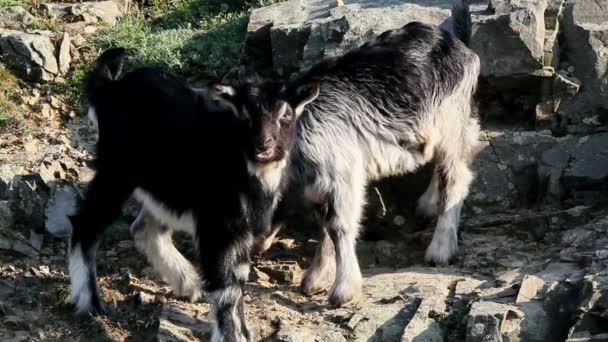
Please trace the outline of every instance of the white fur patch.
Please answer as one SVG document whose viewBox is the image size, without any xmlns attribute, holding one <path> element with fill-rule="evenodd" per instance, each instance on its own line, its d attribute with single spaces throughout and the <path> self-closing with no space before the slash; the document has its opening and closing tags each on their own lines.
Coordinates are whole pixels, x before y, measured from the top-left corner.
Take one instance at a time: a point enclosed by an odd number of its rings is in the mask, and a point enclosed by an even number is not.
<svg viewBox="0 0 608 342">
<path fill-rule="evenodd" d="M 281 101 L 281 103 L 277 117 L 279 119 L 280 119 L 285 115 L 287 108 L 287 102 Z"/>
<path fill-rule="evenodd" d="M 150 213 L 161 223 L 170 227 L 175 230 L 184 231 L 194 236 L 196 222 L 195 221 L 191 211 L 184 212 L 182 215 L 179 215 L 169 209 L 159 201 L 154 198 L 151 194 L 140 188 L 137 188 L 134 193 L 136 199 L 141 202 Z"/>
<path fill-rule="evenodd" d="M 346 304 L 360 296 L 363 280 L 358 263 L 357 257 L 354 251 L 354 242 L 343 238 L 337 242 L 339 245 L 336 249 L 341 251 L 342 255 L 338 255 L 336 266 L 336 280 L 329 292 L 330 301 L 334 304 L 341 305 Z"/>
<path fill-rule="evenodd" d="M 278 189 L 281 183 L 283 172 L 285 168 L 287 161 L 287 157 L 279 161 L 267 163 L 254 163 L 247 159 L 247 166 L 250 174 L 255 175 L 261 182 L 267 192 L 271 193 L 275 193 Z"/>
<path fill-rule="evenodd" d="M 315 100 L 318 96 L 320 92 L 320 87 L 317 87 L 314 93 L 309 97 L 305 99 L 300 103 L 297 106 L 294 110 L 295 114 L 297 118 L 303 111 L 306 105 L 310 103 Z"/>
<path fill-rule="evenodd" d="M 241 330 L 241 321 L 238 312 L 238 302 L 242 295 L 240 288 L 231 286 L 223 289 L 214 291 L 208 294 L 209 301 L 214 305 L 213 312 L 214 318 L 214 324 L 212 338 L 212 342 L 220 342 L 224 340 L 225 333 L 235 334 L 236 340 L 240 342 L 247 342 Z M 220 330 L 217 321 L 217 311 L 220 307 L 223 309 L 229 308 L 230 310 L 231 318 L 235 328 L 235 331 L 230 331 L 224 332 Z"/>
<path fill-rule="evenodd" d="M 87 115 L 89 119 L 93 124 L 97 129 L 98 125 L 98 121 L 95 109 L 94 107 L 89 107 L 88 110 Z"/>
<path fill-rule="evenodd" d="M 250 271 L 250 267 L 249 264 L 238 264 L 234 269 L 234 273 L 239 280 L 247 281 L 249 276 Z"/>
<path fill-rule="evenodd" d="M 226 305 L 228 303 L 235 303 L 241 298 L 242 292 L 240 288 L 236 286 L 231 286 L 226 288 L 214 291 L 209 293 L 208 297 L 211 303 L 215 305 L 222 306 Z"/>
<path fill-rule="evenodd" d="M 92 296 L 91 289 L 88 282 L 92 271 L 84 259 L 81 246 L 79 243 L 77 246 L 73 246 L 69 258 L 69 271 L 71 282 L 71 302 L 75 305 L 77 313 L 82 313 L 90 310 L 92 302 Z"/>
<path fill-rule="evenodd" d="M 194 267 L 175 247 L 172 241 L 172 231 L 163 229 L 157 221 L 145 214 L 143 209 L 131 228 L 137 249 L 146 255 L 155 270 L 161 274 L 161 276 L 171 284 L 173 291 L 177 296 L 190 298 L 190 302 L 196 302 L 202 295 L 202 284 L 200 276 Z"/>
<path fill-rule="evenodd" d="M 458 205 L 450 208 L 439 216 L 432 240 L 426 251 L 425 258 L 428 261 L 432 261 L 440 264 L 444 264 L 448 262 L 452 256 L 456 253 L 458 245 L 458 240 L 457 233 L 460 216 L 460 205 Z"/>
<path fill-rule="evenodd" d="M 95 130 L 99 133 L 99 129 L 97 115 L 94 107 L 89 107 L 87 112 L 87 116 L 92 124 Z"/>
</svg>

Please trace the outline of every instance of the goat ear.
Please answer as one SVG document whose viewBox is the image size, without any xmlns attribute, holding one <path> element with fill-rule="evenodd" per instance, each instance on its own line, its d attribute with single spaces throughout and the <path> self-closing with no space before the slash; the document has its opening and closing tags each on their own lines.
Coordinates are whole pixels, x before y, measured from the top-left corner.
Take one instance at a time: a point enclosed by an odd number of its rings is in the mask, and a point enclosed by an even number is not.
<svg viewBox="0 0 608 342">
<path fill-rule="evenodd" d="M 110 78 L 112 80 L 117 80 L 120 75 L 121 75 L 124 63 L 124 59 L 126 54 L 126 49 L 118 47 L 106 50 L 98 57 L 97 62 L 97 69 L 104 73 L 106 77 Z"/>
<path fill-rule="evenodd" d="M 210 84 L 208 88 L 210 93 L 211 97 L 223 103 L 233 103 L 235 101 L 237 93 L 234 87 L 223 82 L 214 83 Z"/>
<path fill-rule="evenodd" d="M 209 84 L 208 91 L 211 98 L 212 99 L 221 106 L 229 108 L 233 112 L 235 116 L 239 117 L 240 115 L 237 109 L 236 101 L 236 97 L 237 93 L 235 88 L 229 85 L 219 83 L 215 84 Z"/>
<path fill-rule="evenodd" d="M 289 103 L 294 109 L 296 116 L 299 116 L 302 112 L 305 106 L 316 99 L 319 94 L 320 90 L 320 83 L 315 81 L 298 85 L 293 90 L 290 95 Z"/>
<path fill-rule="evenodd" d="M 232 86 L 220 84 L 214 84 L 211 89 L 211 90 L 215 95 L 228 99 L 232 99 L 236 96 L 236 91 Z"/>
</svg>

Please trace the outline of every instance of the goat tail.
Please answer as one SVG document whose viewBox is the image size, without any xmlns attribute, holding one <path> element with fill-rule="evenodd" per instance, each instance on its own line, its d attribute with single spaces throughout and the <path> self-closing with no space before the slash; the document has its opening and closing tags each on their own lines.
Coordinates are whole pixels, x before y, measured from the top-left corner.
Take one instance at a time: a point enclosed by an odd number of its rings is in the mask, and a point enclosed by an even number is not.
<svg viewBox="0 0 608 342">
<path fill-rule="evenodd" d="M 452 11 L 452 15 L 454 22 L 454 35 L 460 40 L 467 46 L 469 46 L 470 41 L 471 23 L 468 0 L 454 0 Z"/>
<path fill-rule="evenodd" d="M 105 51 L 99 56 L 93 68 L 89 73 L 85 81 L 85 96 L 90 105 L 96 104 L 95 100 L 99 93 L 100 88 L 109 83 L 116 80 L 121 76 L 126 52 L 125 48 L 113 48 Z"/>
</svg>

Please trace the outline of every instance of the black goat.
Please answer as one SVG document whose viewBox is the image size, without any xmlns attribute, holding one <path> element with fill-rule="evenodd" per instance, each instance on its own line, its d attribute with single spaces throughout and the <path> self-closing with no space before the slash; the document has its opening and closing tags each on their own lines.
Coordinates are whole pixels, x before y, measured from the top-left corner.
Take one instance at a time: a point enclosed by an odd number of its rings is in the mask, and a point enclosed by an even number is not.
<svg viewBox="0 0 608 342">
<path fill-rule="evenodd" d="M 205 91 L 193 89 L 181 78 L 165 70 L 150 68 L 139 69 L 121 76 L 125 49 L 111 49 L 102 54 L 86 81 L 86 96 L 89 106 L 89 117 L 97 124 L 99 137 L 97 145 L 97 172 L 89 187 L 85 200 L 80 204 L 78 213 L 70 218 L 73 228 L 69 253 L 69 270 L 71 281 L 71 300 L 77 312 L 103 311 L 103 302 L 97 285 L 95 257 L 100 235 L 120 215 L 122 205 L 132 194 L 143 203 L 144 210 L 132 227 L 137 245 L 172 284 L 177 294 L 186 295 L 195 300 L 200 296 L 202 284 L 196 270 L 174 247 L 171 240 L 171 230 L 189 231 L 198 249 L 208 297 L 213 305 L 216 322 L 212 341 L 235 341 L 251 340 L 244 319 L 243 288 L 250 269 L 250 251 L 254 235 L 261 233 L 270 226 L 273 209 L 277 201 L 278 192 L 265 178 L 261 179 L 248 167 L 253 161 L 269 157 L 257 149 L 259 142 L 251 140 L 251 129 L 260 125 L 234 116 L 233 112 L 224 110 Z M 289 138 L 273 142 L 273 151 L 289 147 Z M 290 137 L 291 125 L 284 125 L 282 136 Z"/>
</svg>

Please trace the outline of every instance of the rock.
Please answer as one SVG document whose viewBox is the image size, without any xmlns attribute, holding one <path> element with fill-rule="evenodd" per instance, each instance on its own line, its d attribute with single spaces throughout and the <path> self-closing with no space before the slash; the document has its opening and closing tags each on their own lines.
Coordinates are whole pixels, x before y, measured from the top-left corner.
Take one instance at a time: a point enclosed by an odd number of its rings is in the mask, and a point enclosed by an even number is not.
<svg viewBox="0 0 608 342">
<path fill-rule="evenodd" d="M 72 15 L 81 17 L 87 23 L 107 23 L 113 26 L 118 18 L 123 14 L 120 10 L 116 2 L 112 1 L 102 1 L 98 2 L 93 2 L 76 4 L 72 8 Z"/>
<path fill-rule="evenodd" d="M 15 164 L 8 163 L 0 164 L 0 177 L 1 183 L 5 184 L 8 189 L 8 186 L 13 180 L 16 175 L 22 174 L 26 172 L 23 166 Z M 2 189 L 1 185 L 0 189 Z"/>
<path fill-rule="evenodd" d="M 35 276 L 39 278 L 43 278 L 49 275 L 48 268 L 48 266 L 44 266 L 46 267 L 46 273 L 42 271 L 38 268 L 32 267 L 30 268 L 30 272 Z"/>
<path fill-rule="evenodd" d="M 546 32 L 545 32 L 544 55 L 544 65 L 556 68 L 558 67 L 560 60 L 560 48 L 558 39 L 558 35 L 560 28 L 560 21 L 559 19 L 563 11 L 564 0 L 547 0 L 547 8 L 545 11 L 545 26 Z"/>
<path fill-rule="evenodd" d="M 170 302 L 163 305 L 159 321 L 159 326 L 157 338 L 159 342 L 174 342 L 191 341 L 191 335 L 203 341 L 210 341 L 212 330 L 212 324 L 209 315 L 210 306 L 206 304 L 189 305 L 185 303 L 177 302 Z"/>
<path fill-rule="evenodd" d="M 581 83 L 577 79 L 564 75 L 560 74 L 556 74 L 554 78 L 552 93 L 553 101 L 552 105 L 553 105 L 552 111 L 558 111 L 562 102 L 568 101 L 578 94 L 581 87 Z"/>
<path fill-rule="evenodd" d="M 410 298 L 405 304 L 400 304 L 399 301 L 395 302 L 398 306 L 383 304 L 384 310 L 383 315 L 391 314 L 391 319 L 387 321 L 378 320 L 372 323 L 380 327 L 387 322 L 387 330 L 394 329 L 398 325 L 405 325 L 401 341 L 406 342 L 422 340 L 427 341 L 443 341 L 442 337 L 445 333 L 445 327 L 439 322 L 446 309 L 446 301 L 450 293 L 450 287 L 459 276 L 440 268 L 413 268 L 400 273 L 394 274 L 389 277 L 382 274 L 367 279 L 363 290 L 373 293 L 372 298 L 376 298 L 380 303 L 388 298 L 394 298 L 396 293 Z M 414 298 L 420 298 L 420 302 L 409 322 L 405 320 L 416 305 Z M 409 286 L 403 283 L 403 279 L 408 279 Z M 381 336 L 374 341 L 382 341 Z"/>
<path fill-rule="evenodd" d="M 55 20 L 67 16 L 71 13 L 72 4 L 68 3 L 42 3 L 39 7 L 43 14 L 44 14 L 51 19 Z"/>
<path fill-rule="evenodd" d="M 576 262 L 590 262 L 596 254 L 597 251 L 603 250 L 608 243 L 608 236 L 604 233 L 608 227 L 608 216 L 587 223 L 588 224 L 571 229 L 562 234 L 560 244 L 560 257 L 564 260 Z"/>
<path fill-rule="evenodd" d="M 564 114 L 575 124 L 582 124 L 584 119 L 592 118 L 608 108 L 608 55 L 605 51 L 608 41 L 608 3 L 602 0 L 582 0 L 574 2 L 569 2 L 564 11 L 563 29 L 565 40 L 564 55 L 574 68 L 572 72 L 577 79 L 581 80 L 583 88 L 580 94 L 563 108 Z"/>
<path fill-rule="evenodd" d="M 44 160 L 40 165 L 40 175 L 44 181 L 49 183 L 66 178 L 65 171 L 61 164 L 59 160 L 48 160 Z M 43 104 L 43 108 L 48 108 L 41 110 L 44 112 L 45 110 L 52 111 L 51 106 L 47 104 Z"/>
<path fill-rule="evenodd" d="M 605 341 L 608 337 L 608 329 L 605 323 L 608 318 L 608 267 L 605 262 L 598 261 L 594 262 L 585 278 L 580 293 L 581 301 L 577 309 L 577 321 L 571 328 L 568 333 L 569 340 L 575 341 L 579 339 L 587 341 Z"/>
<path fill-rule="evenodd" d="M 410 22 L 415 21 L 438 25 L 447 30 L 454 31 L 456 20 L 451 16 L 453 4 L 451 0 L 439 0 L 435 1 L 425 0 L 367 0 L 348 2 L 341 6 L 334 6 L 335 0 L 325 0 L 313 2 L 298 0 L 290 0 L 266 7 L 255 8 L 251 11 L 243 57 L 246 63 L 254 64 L 260 69 L 272 67 L 280 72 L 287 73 L 291 71 L 306 69 L 323 58 L 341 55 L 348 51 L 374 39 L 378 35 L 390 29 L 399 28 Z"/>
<path fill-rule="evenodd" d="M 471 307 L 467 321 L 466 334 L 466 342 L 492 342 L 490 341 L 502 342 L 501 326 L 506 317 L 510 309 L 508 305 L 489 302 L 475 302 Z"/>
<path fill-rule="evenodd" d="M 123 13 L 127 13 L 130 9 L 131 5 L 131 0 L 112 0 L 117 6 L 119 10 Z"/>
<path fill-rule="evenodd" d="M 276 334 L 276 340 L 282 342 L 301 342 L 314 340 L 314 332 L 309 329 L 298 327 L 294 327 L 290 328 L 282 329 Z"/>
<path fill-rule="evenodd" d="M 288 250 L 294 247 L 294 244 L 295 240 L 293 239 L 281 239 L 279 240 L 275 243 L 283 248 L 283 249 Z"/>
<path fill-rule="evenodd" d="M 258 283 L 262 285 L 268 285 L 271 283 L 271 279 L 269 275 L 263 272 L 256 267 L 252 267 L 252 271 L 250 273 L 250 281 L 253 281 Z"/>
<path fill-rule="evenodd" d="M 608 180 L 608 133 L 593 135 L 579 139 L 572 154 L 574 159 L 564 173 L 564 181 L 567 185 L 574 187 L 596 186 L 605 187 Z"/>
<path fill-rule="evenodd" d="M 58 59 L 59 63 L 59 68 L 61 73 L 65 74 L 69 71 L 71 60 L 71 55 L 70 53 L 72 46 L 69 34 L 65 32 L 62 39 L 60 47 Z"/>
<path fill-rule="evenodd" d="M 9 186 L 7 182 L 5 182 L 1 177 L 0 179 L 0 200 L 7 199 L 9 195 Z"/>
<path fill-rule="evenodd" d="M 0 28 L 15 29 L 25 29 L 34 20 L 34 16 L 30 14 L 27 10 L 20 6 L 11 6 L 13 7 L 0 8 Z"/>
<path fill-rule="evenodd" d="M 40 107 L 40 112 L 43 118 L 47 119 L 51 119 L 54 117 L 55 113 L 55 112 L 52 107 L 48 104 L 47 103 L 43 103 Z"/>
<path fill-rule="evenodd" d="M 303 342 L 316 341 L 339 342 L 346 342 L 347 340 L 340 333 L 336 331 L 316 329 L 314 330 L 308 328 L 298 327 L 285 327 L 278 331 L 274 340 L 280 342 Z"/>
<path fill-rule="evenodd" d="M 297 283 L 301 280 L 302 276 L 302 270 L 297 262 L 283 262 L 278 264 L 272 263 L 264 265 L 258 265 L 258 269 L 269 276 L 271 281 L 275 283 L 288 283 L 293 284 Z"/>
<path fill-rule="evenodd" d="M 50 276 L 50 271 L 49 266 L 43 265 L 42 265 L 38 267 L 38 271 L 44 276 Z"/>
<path fill-rule="evenodd" d="M 63 103 L 57 97 L 53 96 L 52 96 L 48 99 L 50 99 L 50 103 L 53 108 L 56 109 L 60 109 L 63 105 Z M 69 35 L 68 38 L 69 40 Z"/>
<path fill-rule="evenodd" d="M 136 296 L 137 296 L 137 300 L 139 304 L 146 305 L 155 302 L 156 297 L 143 291 L 139 291 Z"/>
<path fill-rule="evenodd" d="M 15 177 L 12 183 L 13 190 L 11 198 L 15 221 L 17 223 L 35 230 L 38 232 L 44 225 L 44 209 L 49 197 L 49 188 L 42 179 L 39 174 L 28 174 Z"/>
<path fill-rule="evenodd" d="M 36 34 L 31 34 L 10 30 L 0 29 L 0 52 L 7 64 L 14 68 L 23 78 L 33 81 L 52 81 L 59 72 L 59 69 L 56 58 L 55 48 L 49 37 Z"/>
<path fill-rule="evenodd" d="M 6 200 L 0 200 L 0 229 L 5 229 L 10 228 L 13 224 L 13 213 L 11 207 L 10 202 Z"/>
<path fill-rule="evenodd" d="M 572 137 L 563 139 L 553 147 L 543 152 L 539 171 L 541 179 L 547 183 L 547 194 L 553 198 L 560 199 L 567 193 L 576 197 L 579 192 L 600 194 L 608 188 L 608 155 L 606 148 L 608 144 L 608 132 L 579 138 Z"/>
<path fill-rule="evenodd" d="M 530 74 L 543 68 L 545 30 L 544 13 L 548 3 L 544 0 L 533 1 L 525 0 L 491 0 L 489 6 L 483 5 L 473 5 L 470 10 L 471 16 L 471 27 L 470 46 L 479 56 L 481 60 L 481 75 L 485 77 L 490 76 L 499 77 Z"/>
<path fill-rule="evenodd" d="M 37 250 L 31 246 L 20 240 L 14 240 L 0 239 L 0 249 L 7 250 L 11 250 L 32 258 L 36 258 L 40 255 Z"/>
<path fill-rule="evenodd" d="M 72 37 L 71 41 L 74 47 L 79 47 L 85 44 L 86 43 L 86 39 L 80 34 L 77 34 L 73 37 Z"/>
<path fill-rule="evenodd" d="M 504 207 L 534 203 L 538 198 L 538 165 L 544 152 L 555 146 L 560 140 L 552 136 L 549 131 L 536 132 L 532 131 L 523 131 L 519 132 L 486 132 L 486 141 L 481 142 L 479 152 L 473 163 L 473 168 L 477 174 L 471 189 L 471 193 L 467 199 L 467 204 L 479 207 L 491 205 L 498 205 Z"/>
<path fill-rule="evenodd" d="M 76 207 L 79 196 L 77 189 L 73 185 L 67 184 L 55 186 L 45 209 L 45 227 L 48 232 L 57 237 L 70 236 L 72 227 L 68 217 L 68 216 L 76 214 Z"/>
<path fill-rule="evenodd" d="M 523 279 L 516 299 L 516 303 L 528 302 L 533 299 L 534 299 L 537 294 L 541 291 L 544 285 L 544 281 L 541 279 L 533 275 L 526 275 Z"/>
<path fill-rule="evenodd" d="M 99 1 L 97 2 L 85 2 L 70 4 L 46 3 L 40 6 L 42 11 L 51 18 L 56 19 L 63 19 L 71 21 L 71 22 L 82 21 L 89 24 L 94 23 L 106 23 L 111 25 L 115 25 L 116 21 L 124 12 L 125 8 L 128 8 L 128 2 L 122 1 Z"/>
<path fill-rule="evenodd" d="M 38 251 L 40 251 L 42 247 L 43 243 L 43 235 L 41 234 L 36 233 L 34 230 L 30 230 L 30 237 L 28 241 L 29 245 L 31 246 Z"/>
<path fill-rule="evenodd" d="M 118 243 L 118 247 L 122 249 L 133 249 L 134 245 L 134 242 L 130 240 L 123 240 Z"/>
<path fill-rule="evenodd" d="M 404 331 L 416 313 L 421 303 L 421 298 L 414 296 L 396 299 L 384 303 L 381 301 L 366 307 L 356 314 L 358 322 L 356 322 L 351 318 L 349 325 L 353 331 L 356 337 L 353 341 L 361 342 L 366 341 L 372 342 L 391 341 L 409 341 L 408 337 L 404 335 Z"/>
</svg>

